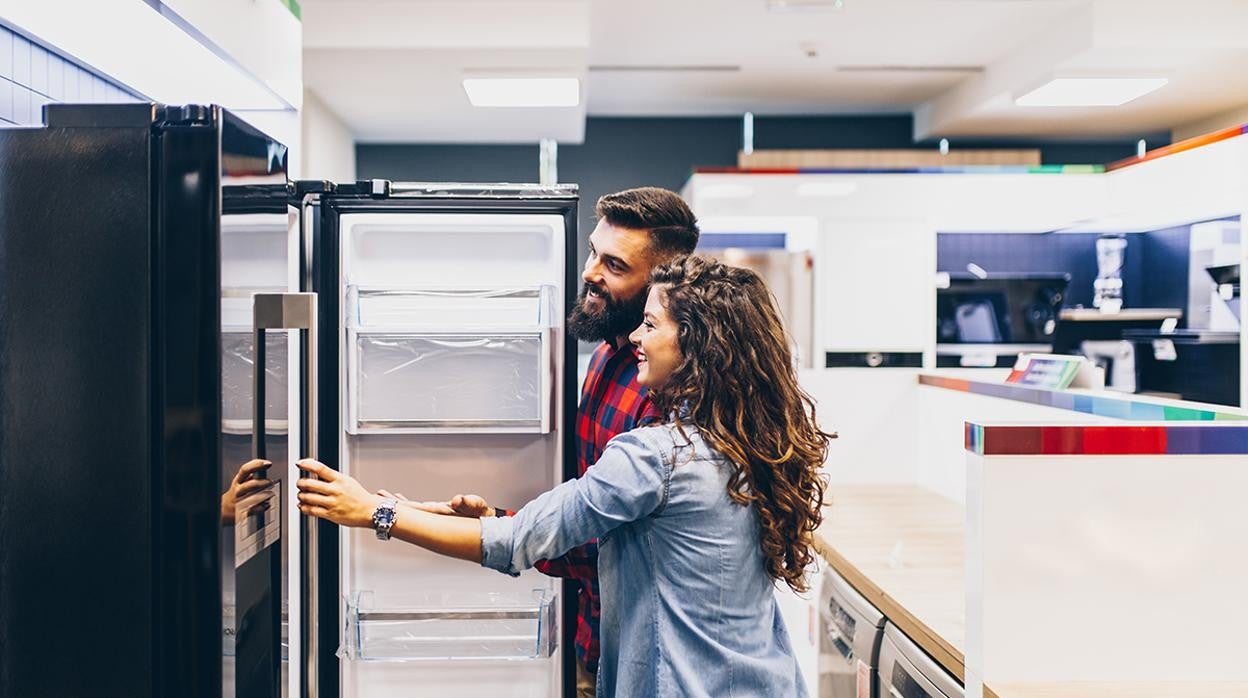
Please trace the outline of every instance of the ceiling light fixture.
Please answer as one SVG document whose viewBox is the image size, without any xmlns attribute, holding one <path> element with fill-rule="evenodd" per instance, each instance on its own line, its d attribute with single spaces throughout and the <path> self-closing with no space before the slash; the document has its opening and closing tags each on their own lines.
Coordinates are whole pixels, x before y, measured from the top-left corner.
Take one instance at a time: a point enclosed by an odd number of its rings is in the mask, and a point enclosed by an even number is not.
<svg viewBox="0 0 1248 698">
<path fill-rule="evenodd" d="M 580 81 L 576 78 L 463 78 L 463 87 L 471 104 L 478 107 L 574 107 L 580 104 Z"/>
<path fill-rule="evenodd" d="M 1055 78 L 1044 85 L 1015 99 L 1015 105 L 1027 107 L 1076 107 L 1119 106 L 1156 90 L 1167 84 L 1168 80 L 1164 78 Z"/>
</svg>

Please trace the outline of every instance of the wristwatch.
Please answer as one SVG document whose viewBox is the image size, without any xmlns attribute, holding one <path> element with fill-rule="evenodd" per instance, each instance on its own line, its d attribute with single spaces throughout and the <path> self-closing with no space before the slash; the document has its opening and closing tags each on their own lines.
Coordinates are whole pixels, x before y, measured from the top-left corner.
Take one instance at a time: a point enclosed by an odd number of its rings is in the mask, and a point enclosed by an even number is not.
<svg viewBox="0 0 1248 698">
<path fill-rule="evenodd" d="M 389 540 L 391 529 L 396 519 L 396 515 L 397 499 L 389 498 L 381 501 L 375 510 L 372 517 L 372 523 L 377 539 L 385 541 Z"/>
</svg>

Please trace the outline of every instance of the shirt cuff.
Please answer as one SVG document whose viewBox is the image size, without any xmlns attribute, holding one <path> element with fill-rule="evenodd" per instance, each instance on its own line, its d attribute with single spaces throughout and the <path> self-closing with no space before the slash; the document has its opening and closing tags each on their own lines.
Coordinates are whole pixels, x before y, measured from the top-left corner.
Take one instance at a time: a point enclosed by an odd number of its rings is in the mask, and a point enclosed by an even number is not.
<svg viewBox="0 0 1248 698">
<path fill-rule="evenodd" d="M 480 519 L 481 527 L 481 538 L 482 566 L 491 568 L 512 576 L 519 576 L 519 571 L 514 569 L 512 552 L 513 544 L 514 518 L 510 517 L 485 517 Z"/>
</svg>

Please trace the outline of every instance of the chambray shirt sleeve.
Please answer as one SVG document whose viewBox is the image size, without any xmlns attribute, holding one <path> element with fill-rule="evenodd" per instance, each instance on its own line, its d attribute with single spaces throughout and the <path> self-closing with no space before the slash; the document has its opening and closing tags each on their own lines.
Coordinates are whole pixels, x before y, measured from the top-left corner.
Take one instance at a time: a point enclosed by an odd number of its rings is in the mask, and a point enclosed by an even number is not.
<svg viewBox="0 0 1248 698">
<path fill-rule="evenodd" d="M 655 443 L 656 437 L 629 432 L 617 436 L 609 442 L 600 459 L 580 478 L 566 482 L 536 498 L 511 517 L 490 517 L 482 519 L 482 565 L 515 576 L 540 560 L 555 558 L 585 542 L 602 536 L 619 526 L 645 517 L 665 504 L 670 476 L 670 460 Z"/>
</svg>

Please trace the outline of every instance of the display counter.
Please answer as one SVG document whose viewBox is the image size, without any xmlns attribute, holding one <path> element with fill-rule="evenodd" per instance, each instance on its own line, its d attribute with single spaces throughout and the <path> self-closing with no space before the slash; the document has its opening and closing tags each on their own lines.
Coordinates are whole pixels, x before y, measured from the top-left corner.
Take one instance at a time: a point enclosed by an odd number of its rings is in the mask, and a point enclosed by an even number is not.
<svg viewBox="0 0 1248 698">
<path fill-rule="evenodd" d="M 1238 409 L 1106 391 L 1042 389 L 1004 384 L 1002 371 L 914 371 L 907 374 L 850 370 L 805 377 L 804 384 L 818 401 L 822 423 L 840 433 L 829 460 L 829 505 L 815 542 L 822 559 L 946 672 L 964 683 L 967 696 L 1014 697 L 1248 695 L 1248 665 L 1231 658 L 1248 650 L 1233 628 L 1248 626 L 1248 608 L 1231 589 L 1248 587 L 1248 565 L 1227 555 L 1248 543 L 1248 529 L 1233 500 L 1248 487 L 1248 413 Z M 880 675 L 881 695 L 887 696 L 890 677 Z"/>
<path fill-rule="evenodd" d="M 1120 681 L 1104 681 L 1086 682 L 1046 682 L 1001 684 L 994 690 L 985 689 L 984 695 L 993 698 L 1175 698 L 1181 696 L 1248 696 L 1248 682 L 1198 681 L 1170 682 Z"/>
<path fill-rule="evenodd" d="M 830 505 L 815 536 L 817 550 L 828 564 L 894 624 L 959 680 L 964 679 L 964 567 L 965 511 L 962 506 L 922 488 L 903 485 L 850 485 L 831 488 L 827 494 Z"/>
</svg>

